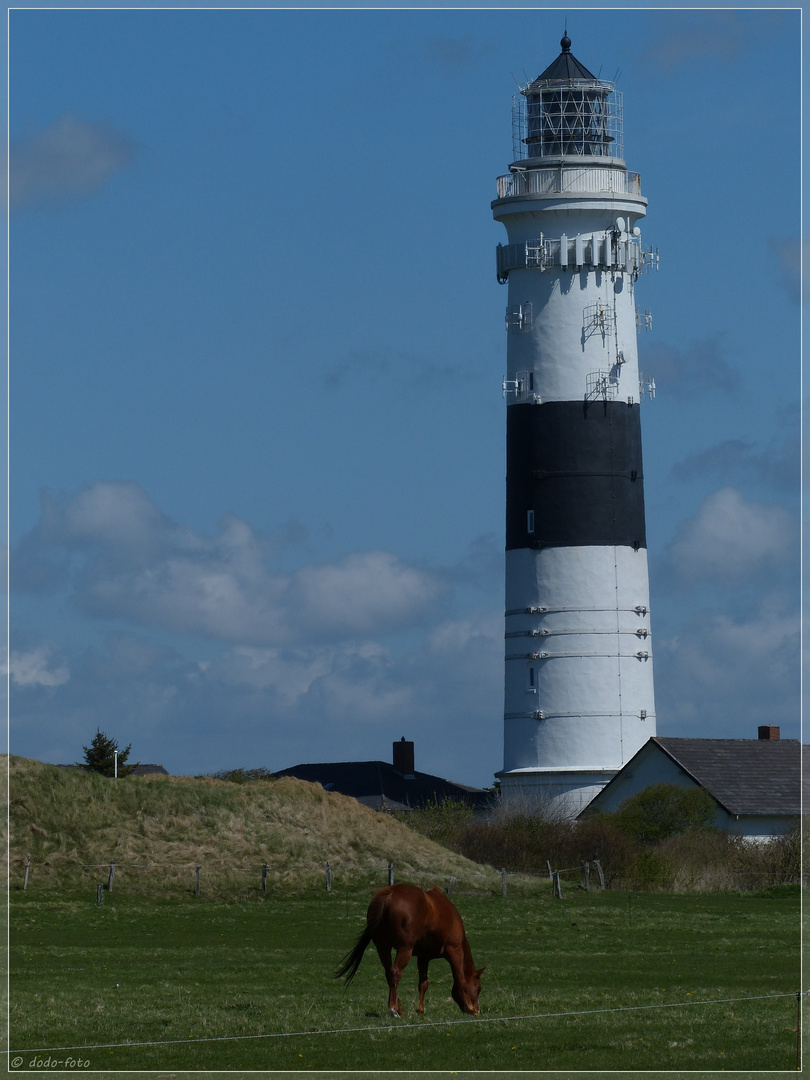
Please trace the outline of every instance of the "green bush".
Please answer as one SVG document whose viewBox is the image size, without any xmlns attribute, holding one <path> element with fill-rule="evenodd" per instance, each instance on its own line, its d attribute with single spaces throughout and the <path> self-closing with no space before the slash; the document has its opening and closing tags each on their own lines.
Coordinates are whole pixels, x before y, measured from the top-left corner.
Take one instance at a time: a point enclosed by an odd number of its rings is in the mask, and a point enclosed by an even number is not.
<svg viewBox="0 0 810 1080">
<path fill-rule="evenodd" d="M 709 828 L 716 813 L 716 805 L 711 796 L 702 788 L 687 788 L 672 784 L 656 784 L 648 787 L 624 801 L 618 810 L 607 816 L 623 831 L 644 843 L 656 842 L 681 833 Z"/>
</svg>

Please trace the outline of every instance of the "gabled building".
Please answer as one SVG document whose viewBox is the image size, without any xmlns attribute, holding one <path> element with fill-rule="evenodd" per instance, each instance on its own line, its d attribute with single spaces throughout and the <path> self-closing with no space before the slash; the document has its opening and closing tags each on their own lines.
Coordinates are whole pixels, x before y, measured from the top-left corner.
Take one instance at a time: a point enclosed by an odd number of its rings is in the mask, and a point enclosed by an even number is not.
<svg viewBox="0 0 810 1080">
<path fill-rule="evenodd" d="M 761 726 L 756 740 L 652 737 L 629 761 L 580 814 L 582 818 L 596 812 L 613 812 L 630 797 L 650 786 L 662 783 L 704 788 L 716 803 L 715 827 L 755 840 L 764 840 L 785 833 L 798 824 L 802 810 L 802 747 L 798 740 L 781 740 L 779 727 Z"/>
<path fill-rule="evenodd" d="M 416 771 L 414 765 L 414 743 L 403 738 L 398 742 L 394 742 L 392 762 L 367 761 L 318 763 L 302 764 L 274 772 L 275 778 L 291 777 L 320 784 L 327 790 L 350 796 L 365 805 L 378 810 L 398 810 L 419 808 L 433 802 L 447 799 L 465 802 L 476 807 L 488 804 L 492 796 L 491 792 L 454 782 L 429 774 Z"/>
</svg>

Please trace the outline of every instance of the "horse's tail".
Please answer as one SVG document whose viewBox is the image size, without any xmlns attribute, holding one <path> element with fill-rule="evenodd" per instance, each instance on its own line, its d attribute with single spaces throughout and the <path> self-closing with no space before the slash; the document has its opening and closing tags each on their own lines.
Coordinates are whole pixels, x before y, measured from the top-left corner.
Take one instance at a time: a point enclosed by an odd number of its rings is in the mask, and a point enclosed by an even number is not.
<svg viewBox="0 0 810 1080">
<path fill-rule="evenodd" d="M 374 896 L 368 910 L 366 927 L 359 936 L 356 943 L 349 953 L 344 957 L 340 965 L 334 974 L 334 978 L 345 977 L 347 985 L 351 981 L 359 968 L 364 953 L 379 926 L 385 911 L 387 898 Z"/>
</svg>

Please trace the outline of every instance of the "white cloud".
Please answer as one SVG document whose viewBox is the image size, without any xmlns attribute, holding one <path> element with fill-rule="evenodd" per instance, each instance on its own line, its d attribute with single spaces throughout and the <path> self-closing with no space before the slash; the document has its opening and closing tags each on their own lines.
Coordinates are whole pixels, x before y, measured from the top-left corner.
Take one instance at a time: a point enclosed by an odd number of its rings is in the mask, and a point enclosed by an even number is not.
<svg viewBox="0 0 810 1080">
<path fill-rule="evenodd" d="M 236 766 L 282 768 L 304 761 L 390 759 L 392 741 L 403 735 L 417 743 L 417 768 L 463 782 L 487 784 L 501 763 L 503 646 L 501 617 L 497 612 L 450 621 L 412 636 L 396 650 L 379 640 L 366 639 L 311 647 L 278 648 L 241 644 L 195 662 L 130 635 L 109 635 L 101 647 L 90 647 L 77 655 L 69 682 L 55 691 L 33 688 L 14 702 L 13 752 L 53 761 L 75 760 L 98 726 L 133 748 L 133 758 L 164 763 L 171 772 L 189 774 Z"/>
<path fill-rule="evenodd" d="M 409 621 L 423 611 L 426 603 L 437 597 L 441 585 L 434 576 L 407 565 L 389 552 L 376 550 L 351 554 L 336 564 L 306 567 L 294 576 L 291 590 L 307 621 L 318 622 L 327 630 L 355 633 L 364 633 L 378 626 L 390 625 L 391 621 Z"/>
<path fill-rule="evenodd" d="M 301 640 L 327 642 L 396 629 L 421 622 L 446 589 L 439 575 L 408 565 L 390 553 L 376 550 L 352 553 L 336 562 L 302 567 L 292 573 L 274 573 L 268 564 L 272 550 L 270 542 L 236 517 L 225 518 L 216 537 L 209 537 L 171 522 L 135 483 L 99 481 L 67 501 L 44 498 L 42 520 L 14 554 L 21 571 L 13 580 L 22 589 L 33 581 L 39 589 L 49 576 L 39 566 L 60 565 L 78 606 L 98 617 L 251 645 L 289 645 Z"/>
<path fill-rule="evenodd" d="M 685 582 L 710 579 L 727 583 L 748 578 L 755 573 L 782 570 L 796 559 L 798 548 L 798 523 L 794 515 L 782 506 L 758 502 L 747 502 L 735 488 L 725 487 L 705 499 L 696 516 L 683 523 L 669 550 L 670 561 L 677 575 Z"/>
<path fill-rule="evenodd" d="M 29 206 L 58 205 L 66 200 L 80 198 L 94 193 L 130 162 L 135 148 L 128 138 L 105 123 L 88 121 L 68 113 L 63 115 L 46 128 L 30 133 L 25 139 L 11 141 L 9 171 L 10 204 L 13 209 Z"/>
<path fill-rule="evenodd" d="M 334 686 L 342 680 L 347 670 L 353 670 L 357 680 L 357 693 L 369 698 L 369 681 L 384 675 L 390 666 L 390 656 L 387 650 L 373 642 L 318 649 L 280 649 L 238 645 L 218 660 L 203 667 L 206 681 L 217 681 L 232 687 L 270 692 L 274 701 L 284 707 L 294 706 L 317 686 L 321 686 L 322 696 L 336 701 Z"/>
<path fill-rule="evenodd" d="M 56 687 L 65 684 L 70 678 L 70 668 L 66 659 L 58 653 L 57 649 L 51 645 L 42 645 L 26 651 L 11 650 L 9 656 L 9 670 L 12 683 L 19 687 Z"/>
<path fill-rule="evenodd" d="M 656 694 L 659 702 L 658 728 L 659 734 L 754 738 L 758 724 L 775 724 L 783 727 L 783 736 L 797 737 L 799 720 L 799 658 L 800 614 L 777 599 L 763 601 L 742 617 L 705 612 L 694 615 L 675 637 L 656 640 Z"/>
<path fill-rule="evenodd" d="M 788 296 L 796 302 L 802 302 L 802 243 L 799 237 L 794 237 L 784 240 L 779 240 L 775 238 L 769 238 L 769 245 L 778 265 L 785 290 Z"/>
<path fill-rule="evenodd" d="M 466 618 L 443 622 L 434 628 L 429 637 L 429 647 L 436 655 L 445 659 L 465 655 L 473 649 L 482 646 L 487 647 L 496 646 L 500 663 L 503 640 L 503 619 L 501 613 L 472 615 Z"/>
<path fill-rule="evenodd" d="M 732 397 L 738 393 L 741 383 L 739 371 L 723 358 L 719 342 L 711 337 L 689 343 L 685 348 L 673 346 L 663 342 L 641 342 L 639 356 L 642 372 L 645 377 L 654 376 L 658 388 L 665 388 L 669 395 L 692 400 L 695 385 L 704 384 L 710 372 L 713 389 L 717 392 Z"/>
<path fill-rule="evenodd" d="M 664 31 L 652 39 L 640 56 L 641 62 L 650 67 L 668 72 L 688 63 L 703 63 L 708 57 L 714 65 L 720 62 L 731 64 L 737 62 L 746 50 L 756 46 L 762 38 L 777 31 L 781 24 L 778 15 L 754 21 L 744 13 L 729 10 L 725 11 L 702 11 L 698 14 L 682 11 L 673 12 L 675 17 L 666 21 Z M 652 26 L 662 23 L 660 19 Z"/>
<path fill-rule="evenodd" d="M 684 482 L 701 481 L 711 474 L 725 483 L 741 482 L 750 485 L 754 482 L 771 492 L 775 490 L 797 496 L 800 488 L 800 470 L 801 446 L 797 407 L 791 406 L 778 415 L 779 435 L 763 445 L 749 439 L 728 439 L 686 456 L 674 465 L 671 473 L 674 479 Z"/>
</svg>

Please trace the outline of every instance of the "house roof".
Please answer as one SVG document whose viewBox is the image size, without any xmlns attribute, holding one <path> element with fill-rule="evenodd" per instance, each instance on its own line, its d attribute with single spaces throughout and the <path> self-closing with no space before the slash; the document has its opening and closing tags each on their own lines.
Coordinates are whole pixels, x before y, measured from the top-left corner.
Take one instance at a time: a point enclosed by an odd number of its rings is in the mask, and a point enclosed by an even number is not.
<svg viewBox="0 0 810 1080">
<path fill-rule="evenodd" d="M 700 739 L 656 737 L 650 741 L 658 745 L 669 757 L 712 795 L 731 815 L 798 815 L 801 811 L 801 747 L 798 740 L 760 740 Z"/>
<path fill-rule="evenodd" d="M 748 740 L 672 738 L 663 736 L 650 738 L 584 811 L 597 810 L 604 794 L 621 787 L 641 759 L 657 752 L 663 753 L 687 776 L 706 790 L 727 813 L 737 816 L 792 816 L 801 814 L 802 792 L 802 748 L 798 740 Z M 810 807 L 810 789 L 806 801 Z"/>
<path fill-rule="evenodd" d="M 133 775 L 159 774 L 166 775 L 170 775 L 163 765 L 159 764 L 139 763 L 133 768 Z"/>
<path fill-rule="evenodd" d="M 377 808 L 399 804 L 410 807 L 423 805 L 433 800 L 454 799 L 478 805 L 490 796 L 484 790 L 453 782 L 428 774 L 417 772 L 407 774 L 397 771 L 391 764 L 381 761 L 356 762 L 317 763 L 303 764 L 273 772 L 276 777 L 291 777 L 321 784 L 326 789 L 353 797 L 367 805 Z"/>
</svg>

